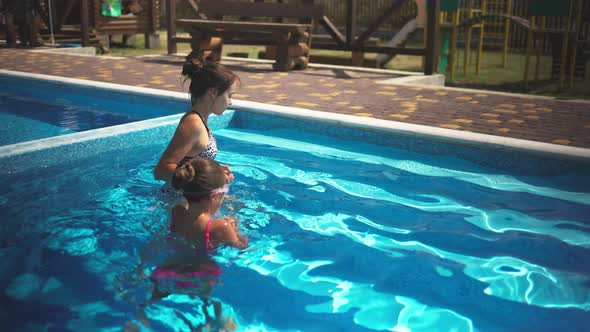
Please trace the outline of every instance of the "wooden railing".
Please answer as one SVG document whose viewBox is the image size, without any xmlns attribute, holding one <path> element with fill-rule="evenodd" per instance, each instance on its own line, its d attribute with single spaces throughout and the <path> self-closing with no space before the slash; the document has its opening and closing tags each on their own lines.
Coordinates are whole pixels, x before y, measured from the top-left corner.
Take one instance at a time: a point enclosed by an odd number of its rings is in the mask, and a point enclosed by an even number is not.
<svg viewBox="0 0 590 332">
<path fill-rule="evenodd" d="M 382 36 L 388 39 L 394 37 L 390 34 L 397 31 L 410 19 L 416 17 L 416 7 L 413 1 L 407 1 L 400 9 L 397 15 L 391 16 L 386 19 L 380 27 L 377 33 L 380 38 Z M 366 27 L 371 23 L 372 19 L 381 15 L 383 9 L 391 4 L 391 0 L 359 0 L 356 5 L 356 14 L 358 27 Z M 326 16 L 330 17 L 336 27 L 346 27 L 347 5 L 345 1 L 323 0 L 316 0 L 315 3 L 323 5 Z"/>
</svg>

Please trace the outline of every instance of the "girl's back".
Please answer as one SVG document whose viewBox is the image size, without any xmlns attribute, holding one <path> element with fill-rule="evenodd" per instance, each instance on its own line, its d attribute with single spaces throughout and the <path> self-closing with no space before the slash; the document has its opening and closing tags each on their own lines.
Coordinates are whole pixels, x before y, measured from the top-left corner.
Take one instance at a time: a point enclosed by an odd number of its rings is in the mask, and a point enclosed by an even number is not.
<svg viewBox="0 0 590 332">
<path fill-rule="evenodd" d="M 177 235 L 191 242 L 198 243 L 208 250 L 214 249 L 218 244 L 225 244 L 239 248 L 245 248 L 248 242 L 246 237 L 242 237 L 239 233 L 234 220 L 226 217 L 222 219 L 213 220 L 213 216 L 219 209 L 229 189 L 227 183 L 226 174 L 223 167 L 213 160 L 199 157 L 194 157 L 176 168 L 171 183 L 173 187 L 182 191 L 186 199 L 186 203 L 173 207 L 172 216 L 171 230 Z"/>
<path fill-rule="evenodd" d="M 196 218 L 189 213 L 188 206 L 179 204 L 172 209 L 172 217 L 170 230 L 173 234 L 182 238 L 196 245 L 205 247 L 208 218 L 202 214 Z"/>
</svg>

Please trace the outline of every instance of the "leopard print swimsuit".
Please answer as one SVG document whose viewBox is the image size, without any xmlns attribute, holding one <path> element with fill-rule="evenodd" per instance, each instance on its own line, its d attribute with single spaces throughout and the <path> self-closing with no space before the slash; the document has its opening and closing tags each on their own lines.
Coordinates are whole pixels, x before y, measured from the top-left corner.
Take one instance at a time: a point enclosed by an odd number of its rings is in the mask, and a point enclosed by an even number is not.
<svg viewBox="0 0 590 332">
<path fill-rule="evenodd" d="M 206 149 L 200 151 L 197 155 L 191 156 L 185 156 L 180 164 L 182 164 L 187 161 L 191 159 L 196 157 L 200 157 L 209 159 L 214 160 L 216 157 L 218 151 L 217 147 L 217 143 L 215 138 L 212 132 L 208 127 L 206 123 L 198 112 L 193 112 L 198 115 L 207 130 L 208 134 L 208 143 Z"/>
</svg>

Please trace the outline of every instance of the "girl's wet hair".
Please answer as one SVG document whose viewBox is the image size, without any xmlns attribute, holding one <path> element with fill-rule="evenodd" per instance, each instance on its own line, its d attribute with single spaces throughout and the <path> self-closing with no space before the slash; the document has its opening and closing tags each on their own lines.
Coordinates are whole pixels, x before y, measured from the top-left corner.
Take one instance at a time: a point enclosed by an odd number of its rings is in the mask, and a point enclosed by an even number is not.
<svg viewBox="0 0 590 332">
<path fill-rule="evenodd" d="M 200 55 L 192 51 L 186 58 L 186 63 L 183 65 L 182 74 L 186 79 L 191 81 L 189 89 L 193 101 L 204 95 L 209 88 L 214 88 L 217 92 L 218 95 L 222 94 L 226 91 L 239 79 L 236 74 L 226 67 L 215 61 L 204 61 Z"/>
<path fill-rule="evenodd" d="M 171 182 L 172 187 L 183 191 L 186 198 L 192 200 L 197 200 L 206 196 L 215 189 L 222 187 L 226 184 L 226 178 L 223 168 L 216 162 L 208 158 L 195 157 L 177 167 L 173 175 Z"/>
</svg>

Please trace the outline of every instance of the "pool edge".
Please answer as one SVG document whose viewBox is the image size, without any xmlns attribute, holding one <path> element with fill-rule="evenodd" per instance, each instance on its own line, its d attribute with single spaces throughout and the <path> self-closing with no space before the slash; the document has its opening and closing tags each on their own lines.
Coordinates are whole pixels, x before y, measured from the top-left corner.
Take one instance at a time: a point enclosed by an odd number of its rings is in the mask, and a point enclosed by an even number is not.
<svg viewBox="0 0 590 332">
<path fill-rule="evenodd" d="M 234 99 L 230 109 L 247 112 L 277 116 L 285 118 L 307 121 L 396 135 L 406 136 L 443 142 L 509 151 L 521 151 L 530 153 L 578 159 L 590 160 L 590 149 L 566 146 L 549 143 L 462 131 L 394 121 L 377 119 L 301 108 L 267 104 L 257 102 Z M 114 83 L 110 83 L 23 72 L 13 71 L 0 69 L 0 75 L 10 76 L 29 79 L 36 79 L 54 82 L 61 84 L 71 84 L 102 89 L 156 97 L 178 101 L 187 101 L 187 93 L 158 89 L 138 87 Z M 102 137 L 110 136 L 106 131 Z M 134 122 L 126 126 L 132 126 L 138 123 Z M 155 118 L 147 121 L 152 121 L 163 118 Z M 0 148 L 0 157 L 4 156 Z M 69 144 L 65 142 L 59 145 Z M 115 132 L 110 135 L 119 134 Z"/>
<path fill-rule="evenodd" d="M 177 124 L 182 114 L 176 114 L 167 116 L 106 127 L 63 135 L 50 137 L 7 145 L 0 146 L 0 158 L 4 158 L 51 148 L 77 143 L 139 131 L 166 125 Z"/>
</svg>

